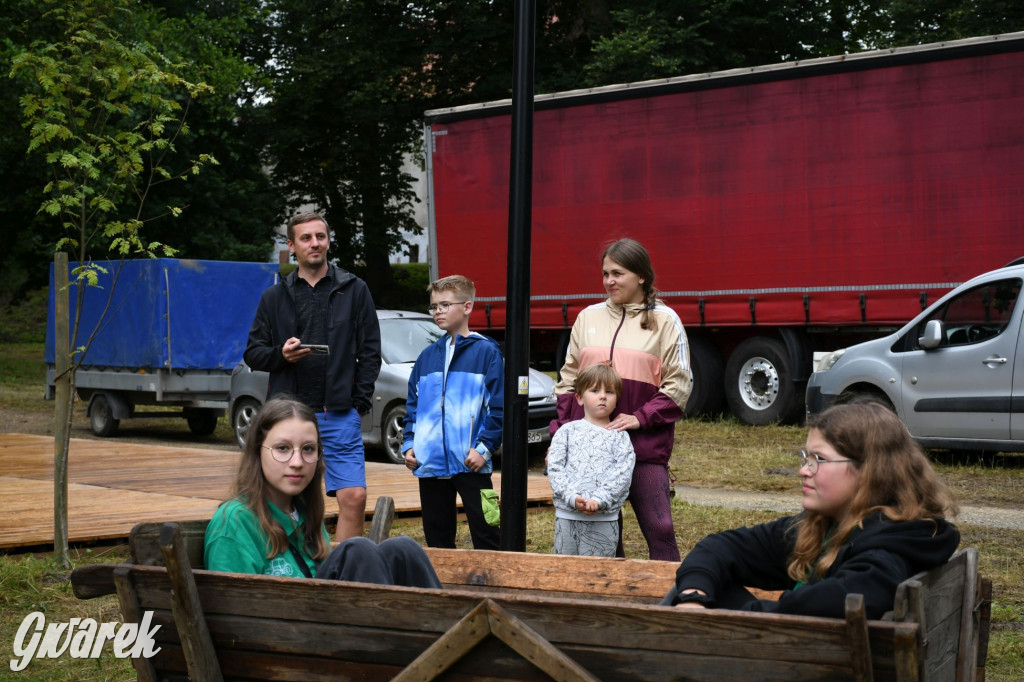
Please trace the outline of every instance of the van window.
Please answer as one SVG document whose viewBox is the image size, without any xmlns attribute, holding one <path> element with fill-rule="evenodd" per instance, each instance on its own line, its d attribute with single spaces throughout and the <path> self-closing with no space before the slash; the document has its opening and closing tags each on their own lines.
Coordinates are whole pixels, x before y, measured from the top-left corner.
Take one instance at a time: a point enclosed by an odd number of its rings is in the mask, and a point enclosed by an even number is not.
<svg viewBox="0 0 1024 682">
<path fill-rule="evenodd" d="M 917 325 L 908 346 L 915 350 L 920 349 L 917 340 L 923 333 L 926 322 L 935 319 L 943 321 L 945 328 L 945 339 L 941 346 L 960 346 L 978 343 L 994 337 L 1003 332 L 1009 323 L 1022 286 L 1020 279 L 1007 279 L 980 285 L 963 292 L 932 312 Z"/>
</svg>

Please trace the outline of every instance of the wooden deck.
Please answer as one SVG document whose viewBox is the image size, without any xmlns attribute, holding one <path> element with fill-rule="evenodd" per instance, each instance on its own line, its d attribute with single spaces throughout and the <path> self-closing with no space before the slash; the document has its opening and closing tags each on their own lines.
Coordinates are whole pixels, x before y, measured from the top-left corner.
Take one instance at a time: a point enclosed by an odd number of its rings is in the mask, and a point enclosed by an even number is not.
<svg viewBox="0 0 1024 682">
<path fill-rule="evenodd" d="M 125 538 L 136 522 L 209 519 L 220 503 L 228 498 L 240 455 L 235 452 L 179 447 L 160 447 L 107 440 L 72 439 L 69 457 L 69 509 L 68 530 L 70 543 Z M 53 441 L 52 437 L 0 433 L 0 550 L 53 544 Z M 417 480 L 402 466 L 367 461 L 367 513 L 371 514 L 378 496 L 387 495 L 394 499 L 397 513 L 420 511 Z M 529 475 L 527 496 L 529 502 L 551 502 L 551 491 L 546 476 Z M 336 518 L 337 505 L 331 498 L 326 505 L 329 518 Z M 500 472 L 493 475 L 495 488 L 500 490 Z"/>
</svg>

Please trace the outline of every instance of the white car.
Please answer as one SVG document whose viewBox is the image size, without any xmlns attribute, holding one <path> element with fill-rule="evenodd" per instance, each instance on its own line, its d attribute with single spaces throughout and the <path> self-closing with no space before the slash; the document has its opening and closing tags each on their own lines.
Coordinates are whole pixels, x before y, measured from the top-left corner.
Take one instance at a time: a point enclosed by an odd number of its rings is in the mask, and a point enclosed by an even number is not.
<svg viewBox="0 0 1024 682">
<path fill-rule="evenodd" d="M 408 382 L 414 363 L 421 351 L 439 338 L 443 333 L 430 316 L 422 313 L 387 310 L 377 310 L 380 325 L 382 365 L 375 387 L 370 412 L 362 417 L 362 434 L 364 445 L 372 447 L 382 447 L 392 463 L 404 464 L 404 456 L 401 450 Z M 239 446 L 243 447 L 250 423 L 266 398 L 269 378 L 267 372 L 253 371 L 243 362 L 236 366 L 231 377 L 229 415 Z M 528 443 L 539 443 L 549 440 L 548 425 L 555 415 L 554 379 L 530 368 L 528 435 Z"/>
</svg>

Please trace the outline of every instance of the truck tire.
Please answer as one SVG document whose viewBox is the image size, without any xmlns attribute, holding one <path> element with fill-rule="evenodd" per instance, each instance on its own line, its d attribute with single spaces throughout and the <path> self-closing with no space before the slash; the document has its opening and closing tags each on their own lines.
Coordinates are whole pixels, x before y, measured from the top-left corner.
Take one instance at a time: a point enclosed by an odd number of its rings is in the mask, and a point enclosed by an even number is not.
<svg viewBox="0 0 1024 682">
<path fill-rule="evenodd" d="M 404 465 L 405 461 L 402 449 L 403 442 L 404 422 L 407 412 L 404 404 L 399 404 L 389 409 L 386 414 L 381 426 L 381 440 L 383 448 L 388 458 L 392 463 Z"/>
<path fill-rule="evenodd" d="M 247 435 L 251 423 L 261 406 L 259 402 L 253 398 L 246 397 L 238 400 L 235 405 L 232 416 L 232 425 L 236 440 L 240 448 L 244 449 Z"/>
<path fill-rule="evenodd" d="M 102 394 L 97 394 L 92 401 L 90 409 L 90 426 L 93 433 L 99 437 L 108 437 L 113 435 L 117 431 L 119 424 L 119 420 L 114 418 L 112 408 L 106 396 Z"/>
<path fill-rule="evenodd" d="M 792 420 L 800 408 L 800 396 L 793 381 L 786 347 L 781 341 L 766 337 L 755 337 L 742 342 L 730 356 L 725 372 L 725 393 L 731 411 L 742 423 L 750 425 L 764 425 Z"/>
<path fill-rule="evenodd" d="M 192 434 L 199 436 L 209 436 L 216 430 L 218 419 L 216 411 L 209 409 L 201 408 L 187 411 L 185 416 L 189 428 Z"/>
<path fill-rule="evenodd" d="M 719 351 L 709 340 L 702 336 L 689 337 L 690 362 L 693 379 L 692 390 L 683 412 L 685 418 L 714 415 L 721 411 L 724 400 L 724 361 Z"/>
</svg>

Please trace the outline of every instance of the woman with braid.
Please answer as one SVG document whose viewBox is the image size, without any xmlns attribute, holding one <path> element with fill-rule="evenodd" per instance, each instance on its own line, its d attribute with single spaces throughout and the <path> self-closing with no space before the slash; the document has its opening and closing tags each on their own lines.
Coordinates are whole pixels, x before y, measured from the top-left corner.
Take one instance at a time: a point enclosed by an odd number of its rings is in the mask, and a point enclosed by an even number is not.
<svg viewBox="0 0 1024 682">
<path fill-rule="evenodd" d="M 941 481 L 898 417 L 890 410 L 874 401 L 837 405 L 809 418 L 805 449 L 800 451 L 803 512 L 768 523 L 713 534 L 698 543 L 678 568 L 675 586 L 661 604 L 687 608 L 719 608 L 843 618 L 846 594 L 863 594 L 867 618 L 876 620 L 892 608 L 898 584 L 913 575 L 945 563 L 960 544 L 957 528 L 948 521 L 957 511 L 948 487 Z M 777 601 L 755 599 L 743 586 L 767 590 L 784 590 Z"/>
<path fill-rule="evenodd" d="M 692 381 L 686 336 L 680 320 L 674 311 L 656 298 L 654 271 L 647 250 L 639 243 L 629 238 L 618 240 L 607 247 L 602 256 L 603 283 L 609 297 L 605 302 L 587 307 L 580 312 L 573 326 L 566 357 L 556 389 L 558 395 L 557 416 L 550 426 L 552 435 L 563 424 L 583 417 L 583 409 L 573 394 L 574 381 L 583 369 L 598 363 L 611 365 L 622 378 L 623 384 L 616 411 L 606 428 L 629 433 L 636 457 L 628 498 L 647 543 L 651 559 L 679 561 L 679 553 L 671 514 L 669 462 L 673 447 L 675 422 L 680 418 L 691 389 Z M 620 538 L 617 555 L 624 556 Z"/>
</svg>

